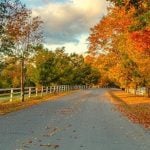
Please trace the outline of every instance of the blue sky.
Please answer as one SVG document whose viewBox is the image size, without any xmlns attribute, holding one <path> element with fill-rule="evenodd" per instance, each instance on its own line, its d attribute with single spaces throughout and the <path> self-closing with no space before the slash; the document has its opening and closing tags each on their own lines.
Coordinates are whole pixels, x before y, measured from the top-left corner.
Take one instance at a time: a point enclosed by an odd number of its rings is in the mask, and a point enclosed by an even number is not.
<svg viewBox="0 0 150 150">
<path fill-rule="evenodd" d="M 64 3 L 70 0 L 20 0 L 29 7 L 32 8 L 39 7 L 43 6 L 43 7 L 49 3 Z"/>
<path fill-rule="evenodd" d="M 106 12 L 106 7 L 107 5 L 106 0 L 21 0 L 27 7 L 32 9 L 34 17 L 35 16 L 40 16 L 44 23 L 45 46 L 52 50 L 58 48 L 56 47 L 60 47 L 65 46 L 68 53 L 74 52 L 78 53 L 82 53 L 86 52 L 88 48 L 87 45 L 87 41 L 86 41 L 90 32 L 90 28 L 96 24 Z"/>
</svg>

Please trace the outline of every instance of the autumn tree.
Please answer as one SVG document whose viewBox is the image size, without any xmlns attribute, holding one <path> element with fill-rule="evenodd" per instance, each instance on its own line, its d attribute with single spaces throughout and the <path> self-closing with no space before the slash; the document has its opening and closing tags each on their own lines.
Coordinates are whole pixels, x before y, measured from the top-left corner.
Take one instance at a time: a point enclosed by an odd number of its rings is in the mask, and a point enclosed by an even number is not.
<svg viewBox="0 0 150 150">
<path fill-rule="evenodd" d="M 27 58 L 31 57 L 34 53 L 33 45 L 35 45 L 39 43 L 42 36 L 41 37 L 42 34 L 40 29 L 42 21 L 41 21 L 39 17 L 34 17 L 34 18 L 31 16 L 32 12 L 23 5 L 22 4 L 20 1 L 15 1 L 12 3 L 11 4 L 9 0 L 3 0 L 3 3 L 0 3 L 4 6 L 4 10 L 5 10 L 3 14 L 4 17 L 3 22 L 4 30 L 3 37 L 7 37 L 7 41 L 9 37 L 11 42 L 10 43 L 14 46 L 12 46 L 8 49 L 4 49 L 8 47 L 8 45 L 5 39 L 2 38 L 1 51 L 2 52 L 6 55 L 7 53 L 9 56 L 13 56 L 19 59 L 21 63 L 21 98 L 22 96 L 21 100 L 24 101 L 24 79 L 25 71 L 24 73 L 25 62 L 27 59 Z"/>
<path fill-rule="evenodd" d="M 108 14 L 100 20 L 100 22 L 91 29 L 91 33 L 89 37 L 89 52 L 91 56 L 95 59 L 93 65 L 98 67 L 101 73 L 103 73 L 105 77 L 112 81 L 116 83 L 121 87 L 127 88 L 128 87 L 132 87 L 136 88 L 138 86 L 149 86 L 149 78 L 148 74 L 149 70 L 146 66 L 150 63 L 150 53 L 149 55 L 150 47 L 150 43 L 149 39 L 150 35 L 149 29 L 150 25 L 149 8 L 149 2 L 145 0 L 146 1 L 136 1 L 128 0 L 130 1 L 122 0 L 109 0 L 114 3 L 113 7 L 109 9 Z"/>
<path fill-rule="evenodd" d="M 12 57 L 8 57 L 4 59 L 6 60 L 4 61 L 3 62 L 3 67 L 1 69 L 0 74 L 0 78 L 2 87 L 8 88 L 8 87 L 12 88 L 10 87 L 20 87 L 20 72 L 21 74 L 20 67 L 20 63 L 16 61 L 16 58 Z"/>
</svg>

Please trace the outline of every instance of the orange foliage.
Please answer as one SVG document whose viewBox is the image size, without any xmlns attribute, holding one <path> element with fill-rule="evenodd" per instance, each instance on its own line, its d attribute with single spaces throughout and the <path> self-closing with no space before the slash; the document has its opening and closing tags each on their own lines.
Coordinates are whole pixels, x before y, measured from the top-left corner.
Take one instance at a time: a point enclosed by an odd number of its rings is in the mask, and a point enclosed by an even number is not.
<svg viewBox="0 0 150 150">
<path fill-rule="evenodd" d="M 130 31 L 132 26 L 138 22 L 135 18 L 135 9 L 131 8 L 127 11 L 125 7 L 113 7 L 108 13 L 100 22 L 91 29 L 91 33 L 89 37 L 89 51 L 92 57 L 88 56 L 87 60 L 100 70 L 101 73 L 104 78 L 102 80 L 108 79 L 118 84 L 122 87 L 130 86 L 130 85 L 134 86 L 141 85 L 148 86 L 150 83 L 149 69 L 147 69 L 148 64 L 150 64 L 150 28 L 146 27 L 145 29 L 137 31 Z"/>
<path fill-rule="evenodd" d="M 150 29 L 147 29 L 145 30 L 132 32 L 131 34 L 131 38 L 134 44 L 136 50 L 146 52 L 150 54 Z"/>
<path fill-rule="evenodd" d="M 107 16 L 103 18 L 100 22 L 91 29 L 91 33 L 88 40 L 89 40 L 90 44 L 89 50 L 92 54 L 93 53 L 99 49 L 105 49 L 103 50 L 108 51 L 111 49 L 112 41 L 114 37 L 119 35 L 124 32 L 126 32 L 133 22 L 133 21 L 132 17 L 134 13 L 134 9 L 132 9 L 127 13 L 125 9 L 126 8 L 121 8 L 117 7 L 113 9 L 112 9 Z"/>
</svg>

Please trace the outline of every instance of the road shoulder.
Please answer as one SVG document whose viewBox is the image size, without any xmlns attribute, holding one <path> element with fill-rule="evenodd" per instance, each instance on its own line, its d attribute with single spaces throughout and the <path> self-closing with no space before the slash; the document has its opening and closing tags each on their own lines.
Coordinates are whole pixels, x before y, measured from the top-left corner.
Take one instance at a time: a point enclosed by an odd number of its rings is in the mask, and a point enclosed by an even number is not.
<svg viewBox="0 0 150 150">
<path fill-rule="evenodd" d="M 137 123 L 140 124 L 146 128 L 150 129 L 150 98 L 139 96 L 132 95 L 124 92 L 125 91 L 117 90 L 109 90 L 107 94 L 110 98 L 112 103 L 116 106 L 117 109 L 130 119 L 133 123 Z"/>
<path fill-rule="evenodd" d="M 0 116 L 3 115 L 13 112 L 18 111 L 23 109 L 28 108 L 32 106 L 40 104 L 44 102 L 51 101 L 56 101 L 58 98 L 72 93 L 76 91 L 68 91 L 70 92 L 66 92 L 55 94 L 49 94 L 42 97 L 31 98 L 23 102 L 19 101 L 10 102 L 0 103 Z"/>
</svg>

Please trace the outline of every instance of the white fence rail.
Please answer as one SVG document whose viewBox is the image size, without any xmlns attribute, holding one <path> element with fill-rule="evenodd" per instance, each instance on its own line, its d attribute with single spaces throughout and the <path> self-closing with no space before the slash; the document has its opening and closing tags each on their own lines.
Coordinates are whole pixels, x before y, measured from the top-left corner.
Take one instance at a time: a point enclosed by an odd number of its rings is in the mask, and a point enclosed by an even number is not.
<svg viewBox="0 0 150 150">
<path fill-rule="evenodd" d="M 24 92 L 26 100 L 28 98 L 34 97 L 41 96 L 48 94 L 53 94 L 57 93 L 64 92 L 72 90 L 84 89 L 88 89 L 90 87 L 86 85 L 73 85 L 75 86 L 69 85 L 59 85 L 57 86 L 52 86 L 44 87 L 46 86 L 38 87 L 25 87 L 25 91 Z M 12 101 L 17 99 L 21 99 L 21 88 L 8 88 L 4 89 L 0 89 L 0 102 L 3 101 L 8 101 L 12 102 Z"/>
</svg>

